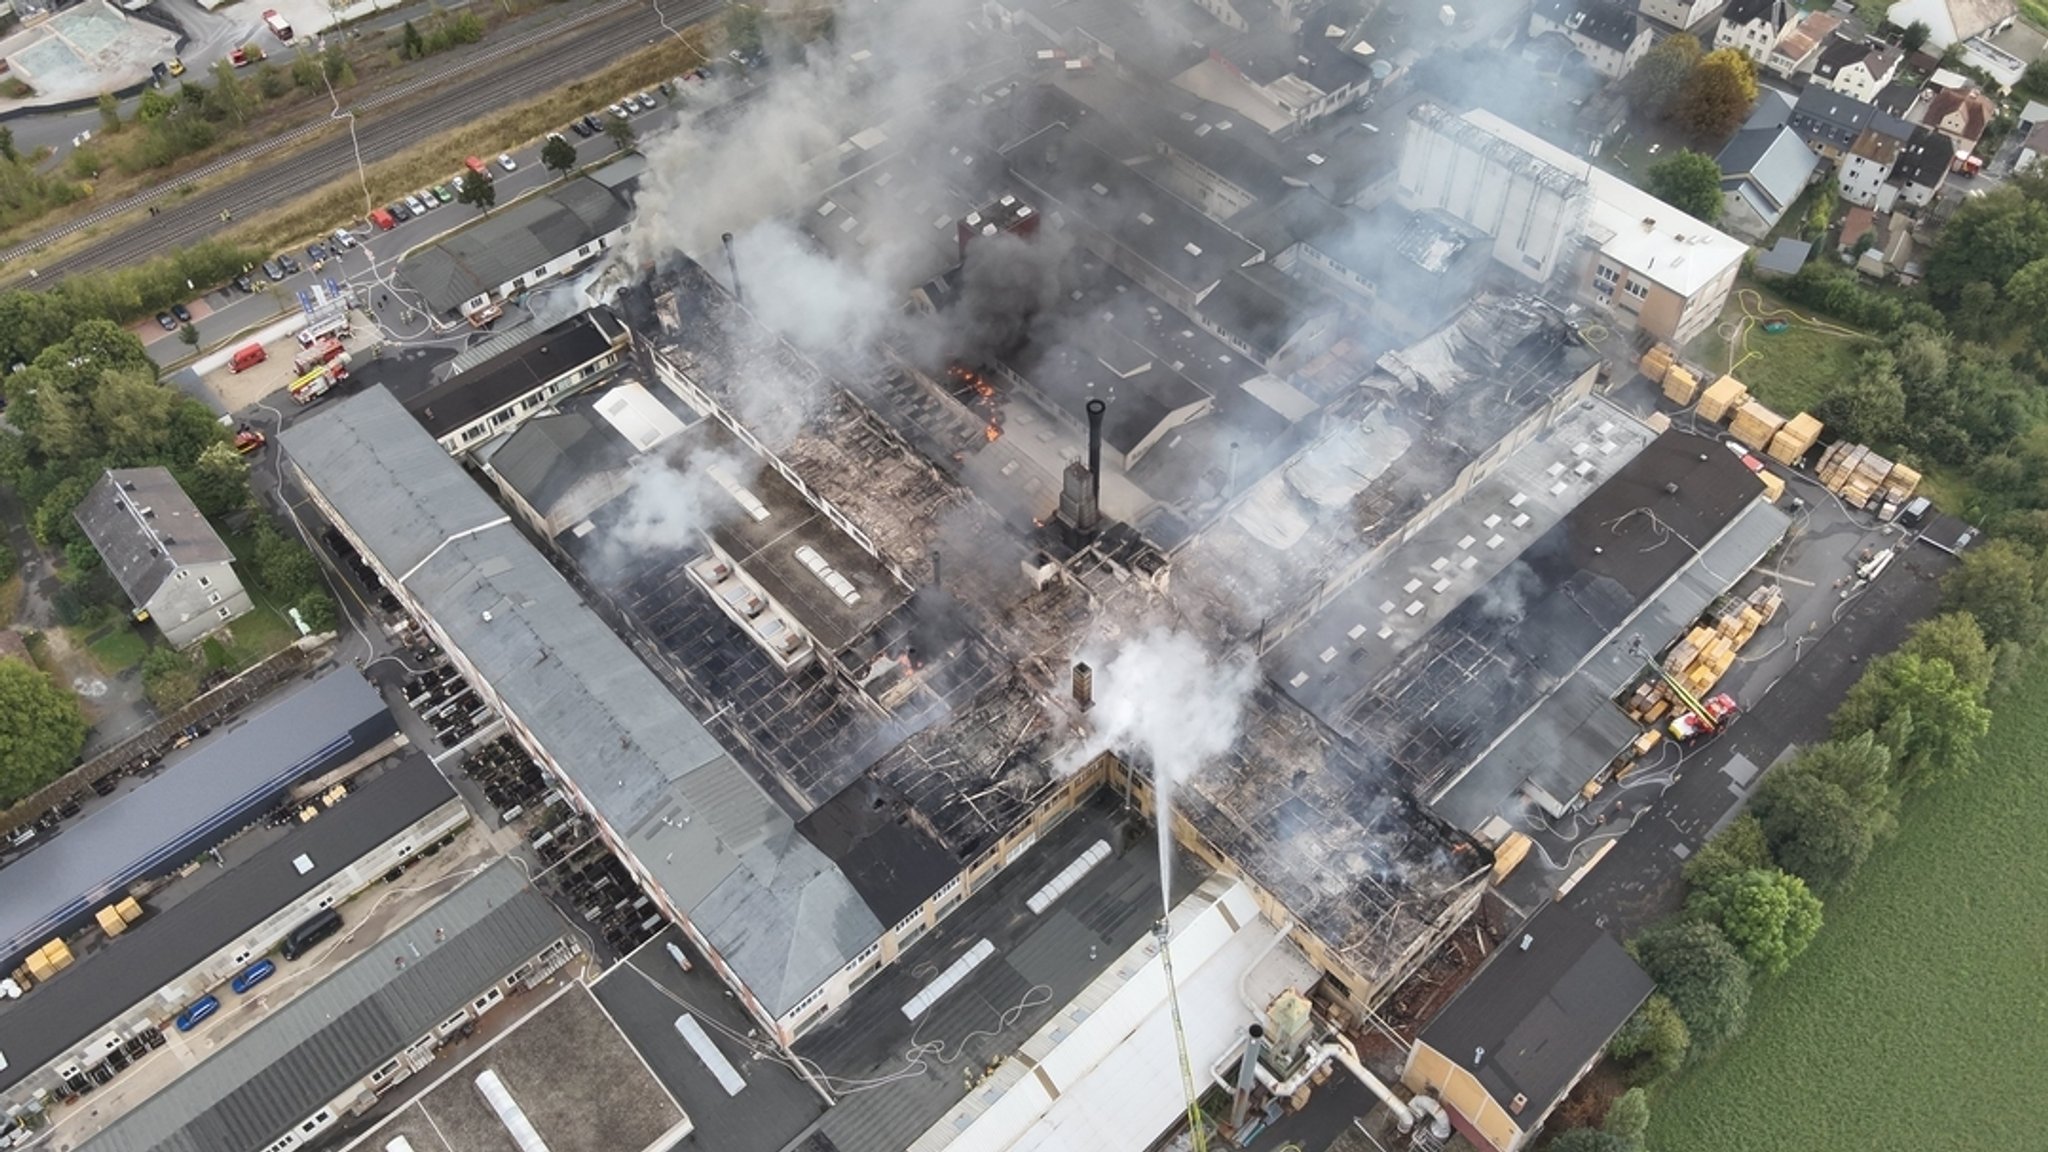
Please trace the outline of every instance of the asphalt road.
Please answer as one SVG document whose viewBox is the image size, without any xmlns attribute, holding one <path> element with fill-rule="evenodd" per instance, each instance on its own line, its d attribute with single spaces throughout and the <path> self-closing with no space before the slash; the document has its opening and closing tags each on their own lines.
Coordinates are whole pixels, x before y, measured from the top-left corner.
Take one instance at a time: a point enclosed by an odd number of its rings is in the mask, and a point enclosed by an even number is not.
<svg viewBox="0 0 2048 1152">
<path fill-rule="evenodd" d="M 365 165 L 395 154 L 412 144 L 602 69 L 624 54 L 663 35 L 662 16 L 638 0 L 612 0 L 553 24 L 451 60 L 435 72 L 356 106 L 355 139 L 346 131 L 301 143 L 324 126 L 319 120 L 242 150 L 185 177 L 188 182 L 272 154 L 270 161 L 222 185 L 179 200 L 170 186 L 135 195 L 57 232 L 57 236 L 122 216 L 130 217 L 127 226 L 46 267 L 23 248 L 0 255 L 7 280 L 20 281 L 33 269 L 42 281 L 72 272 L 131 264 L 205 239 L 229 228 L 222 212 L 246 218 L 307 189 L 355 178 L 358 150 Z M 698 20 L 720 7 L 720 0 L 687 0 L 663 10 L 671 25 Z M 477 151 L 495 153 L 497 141 L 479 141 Z M 140 214 L 152 202 L 160 209 L 155 217 Z"/>
</svg>

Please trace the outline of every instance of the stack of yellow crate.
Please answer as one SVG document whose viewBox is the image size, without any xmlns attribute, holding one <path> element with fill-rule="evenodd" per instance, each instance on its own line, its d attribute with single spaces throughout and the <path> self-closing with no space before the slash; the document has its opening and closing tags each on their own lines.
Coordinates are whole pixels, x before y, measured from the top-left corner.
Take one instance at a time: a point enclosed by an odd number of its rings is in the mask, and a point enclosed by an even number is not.
<svg viewBox="0 0 2048 1152">
<path fill-rule="evenodd" d="M 1730 427 L 1731 436 L 1754 451 L 1763 451 L 1787 422 L 1784 418 L 1759 402 L 1752 400 L 1736 408 Z"/>
<path fill-rule="evenodd" d="M 1761 586 L 1744 599 L 1723 601 L 1701 624 L 1693 628 L 1666 654 L 1662 668 L 1696 698 L 1708 694 L 1734 664 L 1739 652 L 1782 606 L 1782 591 L 1776 585 Z M 1655 724 L 1668 714 L 1683 707 L 1663 677 L 1651 677 L 1640 683 L 1628 699 L 1627 711 L 1644 724 Z"/>
<path fill-rule="evenodd" d="M 1693 373 L 1681 366 L 1673 365 L 1666 374 L 1663 381 L 1663 391 L 1665 398 L 1679 405 L 1690 405 L 1698 393 L 1699 383 Z"/>
<path fill-rule="evenodd" d="M 1663 382 L 1668 371 L 1675 362 L 1674 352 L 1669 345 L 1659 343 L 1650 349 L 1642 358 L 1639 365 L 1641 373 L 1653 382 Z"/>
<path fill-rule="evenodd" d="M 1902 463 L 1894 463 L 1884 485 L 1884 495 L 1886 500 L 1895 503 L 1903 503 L 1911 499 L 1922 477 L 1918 471 Z"/>
<path fill-rule="evenodd" d="M 1698 402 L 1697 411 L 1701 417 L 1717 423 L 1722 420 L 1732 411 L 1748 401 L 1749 394 L 1745 386 L 1731 376 L 1723 375 L 1702 393 Z"/>
<path fill-rule="evenodd" d="M 1795 466 L 1809 452 L 1823 429 L 1822 423 L 1810 414 L 1802 412 L 1788 420 L 1771 441 L 1766 451 L 1771 458 L 1788 466 Z"/>
</svg>

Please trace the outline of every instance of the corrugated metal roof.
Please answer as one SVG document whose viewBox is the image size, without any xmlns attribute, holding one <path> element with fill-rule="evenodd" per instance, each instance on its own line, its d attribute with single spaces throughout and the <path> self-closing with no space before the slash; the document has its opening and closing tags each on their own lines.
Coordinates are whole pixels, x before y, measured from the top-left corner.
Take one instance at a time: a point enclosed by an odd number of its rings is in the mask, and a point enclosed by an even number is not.
<svg viewBox="0 0 2048 1152">
<path fill-rule="evenodd" d="M 136 789 L 97 808 L 60 835 L 0 872 L 0 961 L 9 961 L 142 877 L 181 863 L 215 842 L 214 836 L 300 777 L 341 762 L 388 736 L 397 727 L 377 692 L 353 669 L 338 668 L 276 697 L 226 729 L 167 759 L 166 767 Z"/>
<path fill-rule="evenodd" d="M 82 1152 L 249 1152 L 265 1146 L 568 931 L 568 925 L 545 897 L 529 887 L 516 864 L 502 861 L 433 906 L 80 1146 Z"/>
<path fill-rule="evenodd" d="M 838 868 L 795 831 L 793 822 L 748 775 L 429 435 L 386 392 L 373 388 L 285 431 L 283 441 L 294 462 L 339 512 L 386 570 L 398 575 L 504 703 L 590 801 L 670 898 L 711 942 L 772 1014 L 780 1015 L 881 934 L 882 925 Z"/>
<path fill-rule="evenodd" d="M 413 751 L 309 824 L 302 825 L 224 873 L 215 873 L 198 891 L 180 899 L 22 999 L 0 1004 L 0 1046 L 10 1065 L 0 1072 L 0 1090 L 12 1086 L 115 1022 L 138 1019 L 163 988 L 266 919 L 289 906 L 419 820 L 456 799 L 455 791 L 423 753 Z M 304 873 L 293 862 L 302 855 L 313 863 Z"/>
</svg>

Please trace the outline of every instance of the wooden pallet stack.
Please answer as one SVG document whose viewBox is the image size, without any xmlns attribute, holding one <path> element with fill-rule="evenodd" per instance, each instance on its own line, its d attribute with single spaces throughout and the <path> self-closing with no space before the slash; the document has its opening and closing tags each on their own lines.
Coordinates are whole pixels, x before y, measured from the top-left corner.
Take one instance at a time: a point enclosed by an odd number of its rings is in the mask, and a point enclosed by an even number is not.
<svg viewBox="0 0 2048 1152">
<path fill-rule="evenodd" d="M 1918 471 L 1902 463 L 1894 463 L 1884 485 L 1884 498 L 1888 503 L 1903 504 L 1911 499 L 1922 477 Z"/>
<path fill-rule="evenodd" d="M 1699 398 L 1697 410 L 1701 417 L 1717 423 L 1726 418 L 1729 413 L 1749 400 L 1749 393 L 1743 384 L 1731 376 L 1724 375 L 1706 388 Z"/>
<path fill-rule="evenodd" d="M 1651 381 L 1660 383 L 1664 381 L 1669 369 L 1675 364 L 1675 355 L 1673 349 L 1668 345 L 1660 343 L 1651 348 L 1642 358 L 1639 364 L 1640 372 Z"/>
<path fill-rule="evenodd" d="M 1699 380 L 1689 369 L 1674 364 L 1668 370 L 1663 379 L 1663 393 L 1666 399 L 1680 405 L 1691 405 L 1699 392 Z"/>
<path fill-rule="evenodd" d="M 1796 466 L 1809 452 L 1823 429 L 1822 423 L 1808 413 L 1802 412 L 1790 418 L 1772 439 L 1766 450 L 1771 459 L 1788 466 Z"/>
<path fill-rule="evenodd" d="M 1728 597 L 1714 607 L 1699 625 L 1690 630 L 1662 659 L 1662 668 L 1696 698 L 1707 695 L 1732 666 L 1739 652 L 1783 605 L 1782 589 L 1774 585 L 1764 585 L 1742 598 Z M 1686 706 L 1663 677 L 1651 677 L 1640 683 L 1627 699 L 1627 711 L 1641 723 L 1654 724 Z"/>
<path fill-rule="evenodd" d="M 1759 402 L 1752 400 L 1736 408 L 1730 427 L 1731 436 L 1753 451 L 1763 451 L 1786 424 L 1786 419 Z"/>
</svg>

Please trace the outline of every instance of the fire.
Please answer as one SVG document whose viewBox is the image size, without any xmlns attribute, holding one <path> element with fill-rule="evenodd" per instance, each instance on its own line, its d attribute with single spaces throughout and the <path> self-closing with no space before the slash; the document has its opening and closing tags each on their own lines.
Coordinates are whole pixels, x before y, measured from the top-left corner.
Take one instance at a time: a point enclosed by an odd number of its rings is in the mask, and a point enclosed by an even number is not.
<svg viewBox="0 0 2048 1152">
<path fill-rule="evenodd" d="M 1001 428 L 992 421 L 984 429 L 984 434 L 985 438 L 988 442 L 992 443 L 1000 439 L 1002 432 Z"/>
</svg>

